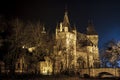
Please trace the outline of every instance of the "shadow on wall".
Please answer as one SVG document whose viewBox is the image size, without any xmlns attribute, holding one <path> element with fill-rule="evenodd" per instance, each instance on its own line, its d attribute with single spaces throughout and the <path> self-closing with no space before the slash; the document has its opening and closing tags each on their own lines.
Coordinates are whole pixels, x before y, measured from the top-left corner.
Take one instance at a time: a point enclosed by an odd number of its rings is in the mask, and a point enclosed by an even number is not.
<svg viewBox="0 0 120 80">
<path fill-rule="evenodd" d="M 90 76 L 88 74 L 84 74 L 84 78 L 89 78 Z"/>
</svg>

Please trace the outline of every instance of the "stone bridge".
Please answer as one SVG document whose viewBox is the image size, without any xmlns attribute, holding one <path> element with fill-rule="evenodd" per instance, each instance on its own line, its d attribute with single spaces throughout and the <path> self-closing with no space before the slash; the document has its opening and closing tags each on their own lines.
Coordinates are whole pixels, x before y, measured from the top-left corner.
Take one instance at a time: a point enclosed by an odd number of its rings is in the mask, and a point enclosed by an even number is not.
<svg viewBox="0 0 120 80">
<path fill-rule="evenodd" d="M 87 74 L 91 76 L 92 77 L 96 77 L 100 75 L 102 73 L 107 73 L 111 74 L 116 77 L 120 77 L 120 68 L 91 68 L 89 69 L 81 69 L 80 71 L 81 75 Z"/>
</svg>

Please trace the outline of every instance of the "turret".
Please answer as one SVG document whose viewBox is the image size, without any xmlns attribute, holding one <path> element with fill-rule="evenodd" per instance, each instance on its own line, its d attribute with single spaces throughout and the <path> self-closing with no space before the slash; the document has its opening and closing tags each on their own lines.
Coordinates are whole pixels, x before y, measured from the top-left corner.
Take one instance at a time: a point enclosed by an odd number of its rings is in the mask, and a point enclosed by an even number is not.
<svg viewBox="0 0 120 80">
<path fill-rule="evenodd" d="M 97 46 L 98 44 L 98 35 L 94 28 L 93 24 L 90 20 L 88 23 L 87 32 L 87 37 L 93 44 L 93 45 Z"/>
<path fill-rule="evenodd" d="M 99 57 L 98 44 L 98 35 L 94 28 L 93 23 L 90 21 L 89 21 L 87 29 L 87 34 L 86 34 L 88 41 L 93 45 L 89 45 L 87 46 L 88 50 L 87 48 L 88 52 L 92 53 L 93 59 L 96 60 L 92 63 L 95 63 L 98 59 L 99 61 Z"/>
<path fill-rule="evenodd" d="M 64 17 L 63 21 L 58 24 L 60 25 L 57 25 L 56 30 L 56 52 L 54 53 L 58 53 L 57 54 L 62 56 L 56 56 L 59 57 L 61 58 L 61 60 L 57 60 L 61 63 L 62 63 L 63 69 L 67 69 L 74 65 L 75 68 L 76 64 L 76 28 L 73 29 L 73 31 L 70 27 L 70 24 L 67 11 L 65 11 Z M 70 60 L 69 56 L 72 55 L 73 55 L 73 60 Z"/>
<path fill-rule="evenodd" d="M 70 24 L 68 16 L 68 12 L 66 10 L 65 13 L 63 21 L 63 26 L 65 27 L 69 27 L 70 25 Z"/>
<path fill-rule="evenodd" d="M 45 28 L 43 25 L 42 32 L 40 33 L 46 33 Z"/>
<path fill-rule="evenodd" d="M 93 23 L 90 21 L 88 21 L 87 34 L 88 35 L 97 35 L 97 32 L 95 31 Z"/>
<path fill-rule="evenodd" d="M 65 12 L 63 22 L 59 22 L 61 23 L 58 25 L 57 24 L 56 31 L 60 30 L 58 31 L 60 32 L 68 32 L 70 28 L 70 25 L 68 16 L 68 12 L 66 10 Z M 59 27 L 58 28 L 58 26 L 59 26 Z"/>
<path fill-rule="evenodd" d="M 75 34 L 77 34 L 77 30 L 75 24 L 74 27 L 72 31 L 74 32 Z M 76 35 L 77 36 L 77 35 Z"/>
</svg>

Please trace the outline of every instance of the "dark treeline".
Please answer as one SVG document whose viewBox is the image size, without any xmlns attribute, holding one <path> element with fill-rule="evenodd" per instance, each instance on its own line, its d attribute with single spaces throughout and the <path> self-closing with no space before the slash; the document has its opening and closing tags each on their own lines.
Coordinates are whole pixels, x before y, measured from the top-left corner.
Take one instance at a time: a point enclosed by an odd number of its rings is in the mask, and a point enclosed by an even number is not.
<svg viewBox="0 0 120 80">
<path fill-rule="evenodd" d="M 17 18 L 13 19 L 5 19 L 4 17 L 0 17 L 0 60 L 4 62 L 5 64 L 6 65 L 12 70 L 10 71 L 14 70 L 16 60 L 22 56 L 26 56 L 28 63 L 28 65 L 32 66 L 30 67 L 35 67 L 35 63 L 36 63 L 41 60 L 42 60 L 45 55 L 49 55 L 51 54 L 53 50 L 52 51 L 53 41 L 54 41 L 53 38 L 48 31 L 46 31 L 44 24 L 40 23 L 40 21 L 39 21 L 35 23 L 29 22 L 31 21 L 25 22 L 24 22 L 21 20 Z M 31 49 L 31 48 L 33 49 L 32 52 L 27 50 Z M 31 63 L 32 61 L 33 65 L 30 65 L 29 63 Z"/>
<path fill-rule="evenodd" d="M 101 63 L 101 67 L 106 67 L 115 68 L 119 68 L 120 66 L 120 42 L 112 39 L 112 40 L 109 41 L 105 43 L 100 51 L 100 57 Z"/>
</svg>

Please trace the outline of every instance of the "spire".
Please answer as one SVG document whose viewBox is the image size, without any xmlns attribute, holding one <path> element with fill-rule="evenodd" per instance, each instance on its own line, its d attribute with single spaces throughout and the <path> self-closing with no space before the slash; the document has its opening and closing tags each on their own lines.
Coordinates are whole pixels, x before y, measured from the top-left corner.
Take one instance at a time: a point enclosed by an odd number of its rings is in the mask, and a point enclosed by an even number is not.
<svg viewBox="0 0 120 80">
<path fill-rule="evenodd" d="M 76 27 L 75 23 L 74 26 L 74 28 L 72 29 L 77 30 Z"/>
<path fill-rule="evenodd" d="M 91 20 L 88 21 L 87 34 L 90 35 L 97 35 L 97 33 L 94 28 L 93 24 Z"/>
<path fill-rule="evenodd" d="M 57 22 L 56 29 L 59 29 L 58 23 Z"/>
<path fill-rule="evenodd" d="M 41 33 L 46 33 L 44 25 Z"/>
<path fill-rule="evenodd" d="M 63 26 L 69 27 L 68 26 L 70 25 L 68 15 L 68 13 L 66 9 L 63 21 Z"/>
</svg>

